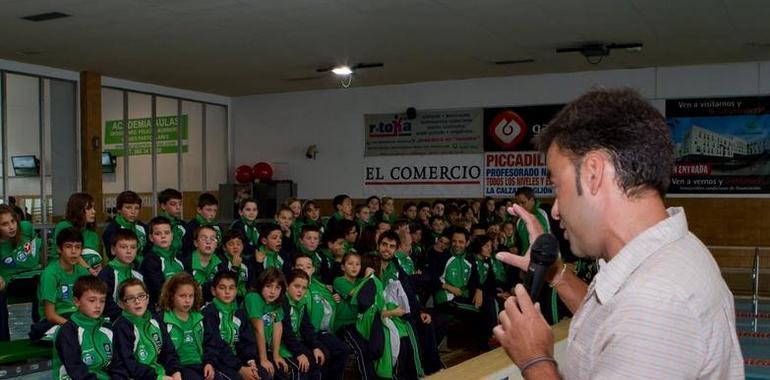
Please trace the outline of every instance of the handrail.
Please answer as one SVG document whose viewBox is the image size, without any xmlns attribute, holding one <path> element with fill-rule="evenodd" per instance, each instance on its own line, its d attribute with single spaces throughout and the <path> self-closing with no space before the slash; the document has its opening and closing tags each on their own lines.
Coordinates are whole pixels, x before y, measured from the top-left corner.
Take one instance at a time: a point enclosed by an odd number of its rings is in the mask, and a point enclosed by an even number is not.
<svg viewBox="0 0 770 380">
<path fill-rule="evenodd" d="M 752 327 L 754 332 L 756 332 L 758 328 L 758 318 L 757 320 L 759 301 L 759 274 L 760 266 L 759 251 L 759 247 L 756 247 L 754 254 L 754 266 L 752 275 L 753 281 L 752 308 L 755 317 L 752 323 Z"/>
</svg>

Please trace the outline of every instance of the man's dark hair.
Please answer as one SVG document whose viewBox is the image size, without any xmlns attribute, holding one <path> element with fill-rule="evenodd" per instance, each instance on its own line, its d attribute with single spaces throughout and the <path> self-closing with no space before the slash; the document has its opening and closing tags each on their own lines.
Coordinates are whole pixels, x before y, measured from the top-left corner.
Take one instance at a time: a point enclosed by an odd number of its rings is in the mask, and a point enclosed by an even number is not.
<svg viewBox="0 0 770 380">
<path fill-rule="evenodd" d="M 638 196 L 650 189 L 654 190 L 663 198 L 668 187 L 674 160 L 671 133 L 662 115 L 635 91 L 630 89 L 597 89 L 588 92 L 564 107 L 537 138 L 538 148 L 545 153 L 553 143 L 572 160 L 576 170 L 576 183 L 578 196 L 582 194 L 582 187 L 579 173 L 583 157 L 589 152 L 598 150 L 607 153 L 614 166 L 618 184 L 629 197 Z"/>
<path fill-rule="evenodd" d="M 518 196 L 522 194 L 526 196 L 528 200 L 529 199 L 533 199 L 535 196 L 534 189 L 530 187 L 526 186 L 521 186 L 523 187 L 518 188 L 515 193 L 515 196 Z"/>
<path fill-rule="evenodd" d="M 452 236 L 456 234 L 460 234 L 464 235 L 466 241 L 470 241 L 470 234 L 468 230 L 463 227 L 453 227 L 449 230 L 451 231 L 450 237 L 450 241 Z"/>
<path fill-rule="evenodd" d="M 382 232 L 379 237 L 377 242 L 378 246 L 385 239 L 387 239 L 395 241 L 397 247 L 400 246 L 400 238 L 398 234 L 394 231 L 392 230 Z"/>
</svg>

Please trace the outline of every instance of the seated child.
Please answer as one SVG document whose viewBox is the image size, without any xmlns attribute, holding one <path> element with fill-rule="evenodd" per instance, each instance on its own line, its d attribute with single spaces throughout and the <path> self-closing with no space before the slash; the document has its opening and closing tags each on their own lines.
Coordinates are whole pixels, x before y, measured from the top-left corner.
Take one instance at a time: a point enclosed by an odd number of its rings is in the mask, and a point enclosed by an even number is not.
<svg viewBox="0 0 770 380">
<path fill-rule="evenodd" d="M 100 271 L 98 277 L 107 285 L 107 296 L 103 314 L 113 322 L 121 315 L 121 310 L 116 301 L 118 299 L 117 294 L 119 284 L 130 278 L 137 278 L 143 281 L 143 276 L 134 269 L 134 261 L 136 257 L 137 249 L 137 237 L 133 230 L 121 229 L 113 233 L 111 245 L 111 254 L 114 258 Z"/>
<path fill-rule="evenodd" d="M 294 373 L 284 358 L 292 356 L 285 350 L 281 350 L 282 342 L 284 312 L 282 304 L 284 300 L 284 293 L 286 288 L 285 277 L 282 272 L 274 267 L 267 267 L 259 276 L 254 287 L 246 296 L 245 303 L 248 316 L 254 328 L 256 339 L 257 352 L 261 369 L 271 376 L 279 376 L 279 371 L 284 376 L 290 376 Z"/>
<path fill-rule="evenodd" d="M 107 290 L 106 284 L 96 277 L 91 275 L 81 277 L 74 282 L 73 301 L 79 310 L 71 315 L 69 320 L 58 329 L 54 338 L 52 373 L 54 379 L 62 380 L 79 379 L 107 380 L 121 377 L 112 361 L 113 351 L 113 331 L 106 326 L 102 317 L 102 311 L 105 305 Z"/>
<path fill-rule="evenodd" d="M 335 319 L 338 304 L 342 301 L 340 295 L 331 293 L 329 286 L 322 283 L 313 276 L 315 270 L 311 258 L 305 255 L 294 256 L 294 267 L 301 270 L 306 274 L 309 281 L 305 286 L 306 290 L 303 305 L 313 329 L 309 332 L 316 336 L 318 348 L 322 350 L 323 358 L 318 364 L 325 379 L 331 378 L 341 379 L 350 350 L 341 340 L 334 335 Z M 291 278 L 289 284 L 289 296 L 294 297 Z"/>
<path fill-rule="evenodd" d="M 70 315 L 77 310 L 73 297 L 73 287 L 76 280 L 80 277 L 90 275 L 89 270 L 80 265 L 83 238 L 81 233 L 71 228 L 61 230 L 57 238 L 58 260 L 49 264 L 41 275 L 38 290 L 39 312 L 42 319 L 32 325 L 29 334 L 31 340 L 38 341 L 44 337 L 51 328 L 66 323 Z"/>
<path fill-rule="evenodd" d="M 41 241 L 35 232 L 33 225 L 27 221 L 20 221 L 19 216 L 9 204 L 0 205 L 0 341 L 10 341 L 9 319 L 7 305 L 7 288 L 17 275 L 24 272 L 38 269 L 40 262 Z M 24 282 L 21 286 L 32 285 L 37 281 L 33 280 Z"/>
<path fill-rule="evenodd" d="M 259 245 L 259 229 L 256 221 L 258 214 L 258 204 L 256 199 L 250 197 L 241 200 L 238 205 L 239 209 L 239 218 L 232 223 L 230 229 L 232 231 L 238 231 L 242 235 L 241 239 L 244 246 L 243 251 L 248 257 L 254 255 Z"/>
<path fill-rule="evenodd" d="M 185 235 L 182 251 L 182 256 L 185 256 L 195 249 L 194 244 L 195 237 L 191 233 L 197 230 L 202 226 L 210 226 L 216 233 L 217 242 L 222 242 L 222 231 L 217 221 L 218 209 L 219 204 L 217 198 L 213 195 L 209 193 L 202 193 L 199 197 L 197 207 L 197 212 L 196 217 L 187 224 L 186 231 L 188 231 Z"/>
<path fill-rule="evenodd" d="M 123 312 L 113 325 L 114 337 L 114 367 L 125 373 L 127 378 L 138 380 L 182 380 L 181 365 L 166 325 L 162 319 L 148 310 L 149 295 L 143 282 L 134 278 L 126 280 L 119 286 L 118 295 Z"/>
<path fill-rule="evenodd" d="M 269 223 L 262 226 L 260 233 L 260 239 L 261 247 L 257 250 L 255 255 L 248 260 L 249 274 L 250 276 L 249 283 L 252 287 L 256 280 L 263 271 L 269 268 L 275 268 L 285 273 L 291 269 L 291 263 L 288 259 L 289 255 L 282 250 L 282 234 L 281 229 L 277 224 Z"/>
<path fill-rule="evenodd" d="M 352 325 L 356 322 L 358 313 L 356 309 L 351 304 L 351 299 L 354 289 L 360 281 L 361 256 L 354 252 L 350 252 L 344 256 L 342 262 L 343 276 L 336 277 L 333 283 L 333 290 L 340 298 L 340 302 L 337 306 L 333 328 L 335 332 L 340 332 L 343 327 Z"/>
<path fill-rule="evenodd" d="M 243 308 L 239 308 L 236 301 L 238 276 L 234 273 L 229 271 L 220 271 L 211 282 L 211 291 L 214 296 L 213 301 L 204 307 L 202 311 L 206 328 L 211 331 L 219 331 L 223 346 L 218 349 L 215 367 L 231 379 L 236 379 L 240 377 L 247 380 L 265 379 L 268 373 L 256 365 L 257 355 L 255 337 L 253 329 Z"/>
<path fill-rule="evenodd" d="M 224 240 L 222 245 L 223 249 L 223 253 L 222 257 L 228 270 L 236 274 L 237 278 L 237 288 L 238 292 L 237 297 L 239 303 L 243 300 L 247 292 L 249 273 L 247 262 L 243 255 L 244 249 L 244 238 L 240 231 L 234 230 L 228 230 L 224 236 Z"/>
<path fill-rule="evenodd" d="M 157 215 L 167 218 L 171 223 L 173 235 L 171 246 L 171 250 L 175 252 L 181 252 L 186 231 L 185 224 L 180 218 L 182 214 L 182 194 L 177 189 L 167 188 L 158 193 L 158 202 L 162 211 Z"/>
<path fill-rule="evenodd" d="M 149 229 L 150 231 L 150 239 L 152 243 L 151 249 L 146 253 L 145 258 L 141 265 L 140 271 L 144 277 L 145 283 L 149 291 L 151 305 L 157 304 L 162 286 L 167 279 L 180 272 L 184 271 L 184 264 L 177 258 L 179 253 L 172 248 L 173 240 L 172 224 L 169 219 L 162 216 L 157 216 L 150 221 Z"/>
<path fill-rule="evenodd" d="M 205 328 L 202 315 L 199 310 L 202 300 L 201 288 L 189 273 L 182 272 L 175 275 L 165 282 L 161 294 L 159 305 L 163 312 L 163 320 L 167 326 L 169 335 L 174 346 L 180 361 L 182 378 L 186 380 L 193 380 L 212 379 L 215 375 L 216 351 L 220 344 L 218 338 L 218 330 Z"/>
<path fill-rule="evenodd" d="M 182 261 L 186 272 L 191 274 L 194 280 L 204 288 L 210 288 L 209 282 L 214 278 L 215 274 L 221 270 L 229 270 L 228 263 L 224 261 L 215 253 L 218 241 L 215 229 L 208 225 L 199 226 L 194 234 L 195 238 L 194 242 L 195 250 L 190 254 L 184 257 Z M 214 296 L 207 292 L 207 295 L 203 298 L 207 302 Z"/>
<path fill-rule="evenodd" d="M 290 270 L 287 280 L 287 286 L 286 299 L 284 303 L 284 319 L 282 324 L 283 328 L 281 347 L 282 353 L 293 372 L 298 376 L 292 378 L 309 379 L 321 378 L 321 367 L 326 359 L 317 339 L 313 326 L 310 321 L 308 310 L 307 287 L 310 278 L 305 272 L 299 269 Z"/>
<path fill-rule="evenodd" d="M 147 228 L 142 222 L 138 220 L 142 205 L 142 200 L 137 193 L 130 191 L 124 191 L 117 196 L 116 201 L 116 207 L 119 214 L 105 228 L 102 237 L 103 243 L 103 247 L 109 247 L 112 240 L 112 235 L 119 229 L 132 229 L 136 234 L 138 239 L 137 254 L 137 263 L 141 263 L 146 249 L 148 249 L 147 232 Z"/>
</svg>

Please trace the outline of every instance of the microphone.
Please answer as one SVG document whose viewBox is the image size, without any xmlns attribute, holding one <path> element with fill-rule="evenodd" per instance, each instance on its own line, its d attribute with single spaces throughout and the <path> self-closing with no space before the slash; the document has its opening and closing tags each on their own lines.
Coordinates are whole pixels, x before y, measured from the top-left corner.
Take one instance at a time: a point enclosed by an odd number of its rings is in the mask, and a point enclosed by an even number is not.
<svg viewBox="0 0 770 380">
<path fill-rule="evenodd" d="M 537 238 L 531 245 L 530 262 L 524 285 L 529 291 L 530 296 L 533 302 L 536 300 L 545 282 L 546 275 L 550 266 L 555 262 L 558 257 L 559 251 L 559 245 L 558 241 L 554 235 L 549 233 L 544 233 Z"/>
</svg>

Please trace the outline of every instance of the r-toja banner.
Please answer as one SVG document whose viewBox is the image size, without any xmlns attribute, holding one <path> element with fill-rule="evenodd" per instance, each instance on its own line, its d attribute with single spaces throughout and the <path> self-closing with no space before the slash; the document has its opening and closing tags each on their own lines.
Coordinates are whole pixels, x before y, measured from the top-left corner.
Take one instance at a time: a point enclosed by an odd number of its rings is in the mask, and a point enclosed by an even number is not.
<svg viewBox="0 0 770 380">
<path fill-rule="evenodd" d="M 733 98 L 707 98 L 666 100 L 666 114 L 667 122 L 672 132 L 676 159 L 668 193 L 699 194 L 757 194 L 770 192 L 770 97 L 737 97 Z"/>
<path fill-rule="evenodd" d="M 460 155 L 397 156 L 375 157 L 369 157 L 364 160 L 363 176 L 363 192 L 366 196 L 375 195 L 385 195 L 399 197 L 431 198 L 440 197 L 478 197 L 481 192 L 482 172 L 483 166 L 481 153 Z"/>
<path fill-rule="evenodd" d="M 406 114 L 381 114 L 365 115 L 365 156 L 408 155 L 451 154 L 481 153 L 483 144 L 481 135 L 482 123 L 482 109 L 462 109 L 427 111 L 418 111 L 414 119 L 409 119 Z"/>
</svg>

